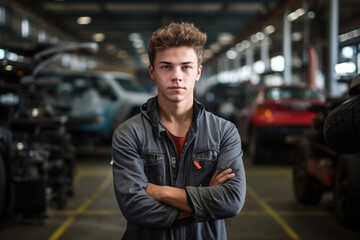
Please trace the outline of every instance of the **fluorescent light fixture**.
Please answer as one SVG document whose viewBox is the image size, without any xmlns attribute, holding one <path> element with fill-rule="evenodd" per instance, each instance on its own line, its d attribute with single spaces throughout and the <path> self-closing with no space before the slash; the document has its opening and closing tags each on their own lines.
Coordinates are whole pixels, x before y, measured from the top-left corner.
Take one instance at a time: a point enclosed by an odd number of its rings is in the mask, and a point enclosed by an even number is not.
<svg viewBox="0 0 360 240">
<path fill-rule="evenodd" d="M 0 59 L 4 59 L 5 57 L 5 51 L 2 49 L 0 49 Z"/>
<path fill-rule="evenodd" d="M 204 57 L 205 59 L 209 59 L 213 56 L 213 52 L 211 50 L 207 49 L 204 51 Z"/>
<path fill-rule="evenodd" d="M 118 55 L 118 57 L 122 59 L 126 59 L 128 56 L 128 52 L 125 50 L 120 50 L 117 55 Z"/>
<path fill-rule="evenodd" d="M 210 45 L 210 49 L 214 52 L 215 52 L 215 53 L 220 51 L 220 45 L 216 43 L 214 43 Z"/>
<path fill-rule="evenodd" d="M 285 65 L 285 61 L 283 56 L 279 55 L 278 56 L 271 58 L 271 69 L 274 71 L 284 71 Z"/>
<path fill-rule="evenodd" d="M 276 30 L 275 26 L 271 25 L 270 25 L 266 27 L 265 26 L 264 32 L 265 30 L 265 33 L 269 35 L 275 32 Z"/>
<path fill-rule="evenodd" d="M 355 73 L 356 69 L 356 67 L 354 63 L 352 62 L 344 62 L 342 63 L 336 64 L 335 67 L 335 72 L 339 75 L 341 75 Z"/>
<path fill-rule="evenodd" d="M 297 19 L 305 14 L 305 10 L 302 8 L 300 8 L 295 11 L 289 14 L 287 17 L 289 21 L 293 21 L 297 20 Z"/>
<path fill-rule="evenodd" d="M 21 24 L 21 33 L 22 37 L 26 38 L 27 37 L 29 36 L 30 32 L 30 24 L 28 20 L 29 19 L 22 19 Z"/>
<path fill-rule="evenodd" d="M 81 17 L 80 16 L 77 20 L 77 24 L 82 25 L 86 25 L 90 23 L 91 21 L 91 17 L 85 16 Z"/>
<path fill-rule="evenodd" d="M 349 40 L 360 36 L 360 29 L 357 29 L 352 31 L 339 35 L 339 37 L 338 37 L 340 42 L 344 42 Z"/>
<path fill-rule="evenodd" d="M 231 49 L 226 52 L 226 57 L 231 60 L 232 60 L 236 59 L 237 55 L 237 52 L 235 50 Z"/>
<path fill-rule="evenodd" d="M 228 33 L 219 33 L 218 37 L 218 41 L 220 45 L 225 45 L 230 44 L 233 40 L 234 38 L 232 34 Z"/>
<path fill-rule="evenodd" d="M 104 41 L 105 37 L 106 36 L 102 33 L 97 33 L 93 35 L 93 40 L 97 42 L 100 42 Z"/>
</svg>

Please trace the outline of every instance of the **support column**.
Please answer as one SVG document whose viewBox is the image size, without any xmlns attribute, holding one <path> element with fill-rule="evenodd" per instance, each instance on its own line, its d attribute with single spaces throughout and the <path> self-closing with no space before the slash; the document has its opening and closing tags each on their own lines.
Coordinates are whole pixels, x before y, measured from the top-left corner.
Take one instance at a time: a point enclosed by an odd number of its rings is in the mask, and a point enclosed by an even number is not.
<svg viewBox="0 0 360 240">
<path fill-rule="evenodd" d="M 246 66 L 250 67 L 249 68 L 249 73 L 250 81 L 254 81 L 253 75 L 254 75 L 253 65 L 254 61 L 254 48 L 251 44 L 246 50 Z"/>
<path fill-rule="evenodd" d="M 330 0 L 330 5 L 329 12 L 330 10 L 329 19 L 329 61 L 328 78 L 326 82 L 326 87 L 330 97 L 336 97 L 340 95 L 340 93 L 337 88 L 337 82 L 335 70 L 335 66 L 338 62 L 338 51 L 339 19 L 339 1 L 337 0 Z"/>
<path fill-rule="evenodd" d="M 261 59 L 264 63 L 265 68 L 265 72 L 269 71 L 270 69 L 269 51 L 269 38 L 267 34 L 265 33 L 264 33 L 265 35 L 263 40 L 261 40 Z"/>
<path fill-rule="evenodd" d="M 287 17 L 289 15 L 289 11 L 285 11 L 283 19 L 283 47 L 284 65 L 285 63 L 283 75 L 285 85 L 286 84 L 291 84 L 292 82 L 292 64 L 291 60 L 292 56 L 291 49 L 291 24 Z"/>
</svg>

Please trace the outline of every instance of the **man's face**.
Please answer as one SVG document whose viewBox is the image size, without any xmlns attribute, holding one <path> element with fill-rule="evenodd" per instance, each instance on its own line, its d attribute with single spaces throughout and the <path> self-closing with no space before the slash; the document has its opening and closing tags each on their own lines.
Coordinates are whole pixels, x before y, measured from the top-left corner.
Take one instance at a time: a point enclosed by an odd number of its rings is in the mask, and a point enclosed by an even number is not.
<svg viewBox="0 0 360 240">
<path fill-rule="evenodd" d="M 202 66 L 198 66 L 198 60 L 194 49 L 191 47 L 181 46 L 183 47 L 174 47 L 163 50 L 157 52 L 154 63 L 154 67 L 150 65 L 149 68 L 151 78 L 156 81 L 158 89 L 158 94 L 159 100 L 163 101 L 180 102 L 184 100 L 187 100 L 192 103 L 193 99 L 193 91 L 196 81 L 198 81 L 200 77 Z"/>
</svg>

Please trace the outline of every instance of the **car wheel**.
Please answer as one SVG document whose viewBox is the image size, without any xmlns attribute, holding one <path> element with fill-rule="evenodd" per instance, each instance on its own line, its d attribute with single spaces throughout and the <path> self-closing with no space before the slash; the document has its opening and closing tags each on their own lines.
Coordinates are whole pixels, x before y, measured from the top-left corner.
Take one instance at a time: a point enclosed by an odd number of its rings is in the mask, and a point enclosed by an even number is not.
<svg viewBox="0 0 360 240">
<path fill-rule="evenodd" d="M 353 97 L 346 101 L 342 104 L 337 107 L 326 117 L 324 125 L 324 137 L 327 144 L 331 149 L 338 153 L 344 154 L 353 153 L 359 152 L 360 146 L 360 95 Z"/>
<path fill-rule="evenodd" d="M 321 182 L 313 176 L 307 171 L 307 162 L 310 157 L 310 153 L 311 151 L 309 142 L 307 140 L 303 140 L 297 148 L 293 164 L 293 172 L 292 176 L 293 180 L 293 187 L 296 199 L 300 202 L 305 204 L 314 205 L 318 203 L 321 199 L 324 191 L 321 186 L 322 186 Z"/>
<path fill-rule="evenodd" d="M 250 161 L 254 164 L 259 164 L 265 162 L 266 154 L 266 150 L 265 146 L 261 143 L 259 136 L 258 130 L 255 128 L 253 128 L 250 135 L 250 139 L 248 148 L 249 150 L 249 155 Z"/>
<path fill-rule="evenodd" d="M 356 228 L 360 228 L 360 222 L 359 218 L 360 210 L 360 159 L 359 155 L 341 155 L 339 158 L 338 165 L 336 169 L 335 182 L 334 195 L 335 213 L 336 217 L 340 223 L 344 226 L 352 229 Z"/>
<path fill-rule="evenodd" d="M 1 154 L 0 155 L 0 217 L 3 216 L 4 211 L 5 207 L 6 197 L 6 175 L 5 164 Z"/>
</svg>

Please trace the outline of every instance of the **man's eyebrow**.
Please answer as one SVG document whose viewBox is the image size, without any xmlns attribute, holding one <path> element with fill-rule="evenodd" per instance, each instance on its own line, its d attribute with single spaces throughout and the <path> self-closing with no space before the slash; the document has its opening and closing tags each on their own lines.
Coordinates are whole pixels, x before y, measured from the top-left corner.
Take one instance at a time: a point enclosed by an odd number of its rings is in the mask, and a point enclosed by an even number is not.
<svg viewBox="0 0 360 240">
<path fill-rule="evenodd" d="M 159 64 L 173 64 L 170 62 L 164 61 L 160 61 Z"/>
<path fill-rule="evenodd" d="M 190 61 L 186 62 L 182 62 L 181 64 L 183 65 L 194 64 L 194 62 Z"/>
<path fill-rule="evenodd" d="M 170 65 L 174 63 L 166 61 L 165 61 L 160 61 L 159 64 L 166 64 Z M 190 61 L 186 61 L 188 62 L 182 62 L 181 65 L 194 64 L 194 62 Z"/>
</svg>

